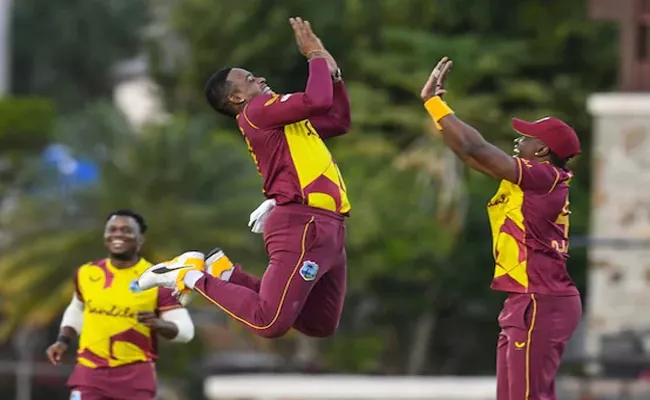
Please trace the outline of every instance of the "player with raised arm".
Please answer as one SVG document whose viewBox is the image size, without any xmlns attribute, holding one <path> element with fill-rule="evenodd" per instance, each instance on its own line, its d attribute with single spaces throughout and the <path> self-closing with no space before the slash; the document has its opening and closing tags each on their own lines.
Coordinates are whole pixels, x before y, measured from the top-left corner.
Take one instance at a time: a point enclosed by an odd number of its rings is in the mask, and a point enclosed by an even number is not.
<svg viewBox="0 0 650 400">
<path fill-rule="evenodd" d="M 57 341 L 48 348 L 46 353 L 50 361 L 56 365 L 60 364 L 69 344 L 75 337 L 80 336 L 76 367 L 67 384 L 73 389 L 71 399 L 92 400 L 153 400 L 156 395 L 155 361 L 157 356 L 157 334 L 174 342 L 187 343 L 194 337 L 194 326 L 187 310 L 180 305 L 170 289 L 158 288 L 133 294 L 129 289 L 130 283 L 152 264 L 140 256 L 140 250 L 147 228 L 146 222 L 140 215 L 128 210 L 119 210 L 110 214 L 106 222 L 104 240 L 110 257 L 85 264 L 76 270 L 74 281 L 75 290 L 72 301 L 65 311 Z"/>
<path fill-rule="evenodd" d="M 309 77 L 303 93 L 275 94 L 264 79 L 240 68 L 226 68 L 217 72 L 209 79 L 205 88 L 208 102 L 217 111 L 235 118 L 263 181 L 263 191 L 268 200 L 260 208 L 262 216 L 254 216 L 253 230 L 263 230 L 265 244 L 270 260 L 262 279 L 246 273 L 236 266 L 218 249 L 207 256 L 203 267 L 203 254 L 198 252 L 185 253 L 176 259 L 150 269 L 139 278 L 138 283 L 144 289 L 158 285 L 173 288 L 183 295 L 192 290 L 199 293 L 230 316 L 258 335 L 269 338 L 282 336 L 292 327 L 307 335 L 321 337 L 332 335 L 338 327 L 346 290 L 345 218 L 351 209 L 341 173 L 323 140 L 347 133 L 350 127 L 350 106 L 346 89 L 335 61 L 311 29 L 309 22 L 294 17 L 290 21 L 300 51 L 309 61 Z"/>
<path fill-rule="evenodd" d="M 459 119 L 441 98 L 445 92 L 444 84 L 453 62 L 444 57 L 435 67 L 421 93 L 425 108 L 440 130 L 445 143 L 468 166 L 501 181 L 498 191 L 487 206 L 493 239 L 493 250 L 496 266 L 491 288 L 508 294 L 498 319 L 501 330 L 497 347 L 497 400 L 556 400 L 555 380 L 565 346 L 578 326 L 582 311 L 580 295 L 568 273 L 566 262 L 569 244 L 569 186 L 572 174 L 565 163 L 581 151 L 579 140 L 574 130 L 557 118 L 547 117 L 534 122 L 513 119 L 513 129 L 521 135 L 515 141 L 515 157 L 510 156 L 485 140 L 479 132 Z"/>
</svg>

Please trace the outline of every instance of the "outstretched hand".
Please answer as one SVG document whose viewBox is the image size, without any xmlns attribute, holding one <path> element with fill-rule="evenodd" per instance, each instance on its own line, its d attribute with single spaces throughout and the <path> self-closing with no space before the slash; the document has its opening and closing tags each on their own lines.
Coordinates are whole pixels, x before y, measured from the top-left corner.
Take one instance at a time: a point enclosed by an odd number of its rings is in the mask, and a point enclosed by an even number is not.
<svg viewBox="0 0 650 400">
<path fill-rule="evenodd" d="M 319 38 L 313 33 L 309 22 L 299 17 L 294 18 L 290 18 L 290 23 L 294 33 L 296 42 L 301 53 L 306 57 L 315 52 L 321 51 L 324 52 L 325 50 L 323 45 Z"/>
<path fill-rule="evenodd" d="M 445 84 L 447 76 L 454 62 L 447 57 L 443 57 L 438 63 L 431 73 L 427 81 L 421 91 L 420 95 L 423 101 L 426 101 L 433 97 L 438 96 L 442 97 L 446 93 Z"/>
<path fill-rule="evenodd" d="M 311 55 L 316 55 L 326 58 L 330 72 L 333 75 L 337 73 L 339 67 L 332 55 L 326 50 L 321 40 L 314 33 L 309 22 L 299 17 L 295 18 L 290 18 L 290 23 L 295 35 L 295 39 L 300 51 L 305 57 L 309 57 Z"/>
</svg>

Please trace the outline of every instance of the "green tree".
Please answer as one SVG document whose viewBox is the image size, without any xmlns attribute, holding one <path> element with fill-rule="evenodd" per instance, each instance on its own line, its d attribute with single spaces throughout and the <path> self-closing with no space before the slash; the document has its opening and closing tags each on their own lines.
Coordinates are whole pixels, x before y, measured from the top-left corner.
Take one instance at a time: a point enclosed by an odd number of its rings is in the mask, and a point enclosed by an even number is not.
<svg viewBox="0 0 650 400">
<path fill-rule="evenodd" d="M 0 262 L 1 292 L 12 299 L 8 316 L 3 322 L 5 334 L 20 324 L 39 326 L 50 322 L 60 314 L 72 295 L 72 272 L 80 265 L 104 255 L 101 234 L 107 213 L 118 208 L 131 208 L 142 212 L 152 227 L 147 239 L 145 254 L 151 261 L 163 261 L 191 248 L 207 251 L 217 245 L 227 248 L 232 255 L 249 265 L 262 266 L 263 249 L 256 245 L 257 238 L 244 227 L 249 213 L 262 198 L 257 176 L 245 148 L 237 138 L 211 130 L 203 121 L 180 117 L 163 126 L 151 126 L 139 133 L 124 130 L 126 123 L 120 114 L 106 106 L 96 105 L 67 123 L 66 135 L 71 139 L 78 134 L 88 134 L 84 128 L 76 132 L 70 127 L 77 121 L 79 127 L 95 125 L 94 142 L 74 141 L 70 143 L 79 154 L 97 154 L 102 172 L 100 185 L 66 192 L 56 192 L 54 187 L 42 186 L 38 197 L 23 196 L 20 205 L 9 217 L 5 227 L 13 234 Z"/>
<path fill-rule="evenodd" d="M 148 20 L 147 2 L 143 0 L 116 0 L 112 1 L 90 0 L 60 0 L 54 1 L 23 0 L 14 2 L 14 14 L 12 24 L 12 92 L 18 94 L 35 94 L 52 97 L 62 112 L 68 112 L 82 106 L 90 99 L 107 97 L 111 95 L 114 82 L 116 63 L 137 55 L 142 43 L 142 28 Z"/>
<path fill-rule="evenodd" d="M 484 206 L 498 183 L 469 171 L 462 186 L 453 186 L 458 170 L 433 136 L 417 93 L 437 59 L 446 54 L 455 60 L 447 100 L 460 117 L 479 128 L 489 139 L 507 149 L 512 138 L 509 117 L 537 118 L 550 114 L 565 118 L 580 132 L 586 154 L 575 163 L 572 234 L 585 234 L 588 218 L 590 119 L 583 108 L 587 94 L 613 86 L 616 39 L 614 29 L 587 19 L 583 0 L 551 0 L 542 4 L 533 0 L 477 3 L 469 0 L 442 0 L 432 4 L 411 0 L 334 0 L 327 2 L 288 0 L 283 2 L 182 0 L 168 14 L 173 40 L 150 41 L 151 70 L 163 89 L 167 106 L 178 115 L 168 124 L 133 134 L 120 116 L 94 106 L 62 120 L 60 137 L 102 165 L 102 182 L 97 188 L 55 196 L 23 199 L 12 221 L 36 220 L 38 224 L 9 224 L 16 237 L 11 250 L 0 261 L 0 273 L 7 290 L 38 290 L 47 284 L 49 301 L 37 303 L 23 293 L 9 292 L 16 297 L 14 312 L 33 321 L 46 321 L 58 313 L 68 300 L 71 269 L 102 252 L 99 234 L 104 213 L 117 206 L 145 209 L 153 226 L 148 253 L 156 260 L 191 247 L 223 245 L 246 265 L 263 267 L 265 260 L 259 238 L 247 232 L 242 224 L 261 198 L 258 181 L 232 122 L 199 118 L 207 109 L 201 92 L 205 79 L 221 65 L 242 65 L 267 78 L 272 86 L 285 92 L 303 89 L 307 66 L 293 45 L 287 18 L 295 14 L 308 18 L 341 65 L 352 98 L 354 127 L 349 136 L 331 141 L 331 147 L 346 179 L 353 207 L 349 228 L 349 296 L 339 334 L 319 345 L 329 367 L 336 370 L 441 373 L 477 373 L 494 371 L 493 353 L 481 351 L 494 345 L 495 319 L 503 297 L 488 290 L 493 264 Z M 18 6 L 16 69 L 20 74 L 18 92 L 50 93 L 67 110 L 80 106 L 81 99 L 105 96 L 111 62 L 132 54 L 138 47 L 113 38 L 134 38 L 133 28 L 143 14 L 134 8 L 126 24 L 101 28 L 103 43 L 83 43 L 93 51 L 65 64 L 60 57 L 77 43 L 61 41 L 55 55 L 31 38 L 27 28 L 36 18 L 26 2 Z M 99 30 L 110 5 L 68 3 L 75 14 L 53 6 L 50 14 L 91 21 Z M 584 287 L 585 252 L 575 251 L 569 264 L 580 287 Z M 289 345 L 278 341 L 274 350 L 292 352 L 293 337 L 288 337 Z M 54 30 L 61 19 L 50 18 L 41 25 Z M 428 343 L 425 360 L 413 357 Z"/>
<path fill-rule="evenodd" d="M 30 98 L 8 98 L 0 99 L 0 201 L 1 204 L 9 192 L 27 184 L 34 179 L 31 162 L 34 155 L 38 154 L 50 141 L 53 132 L 55 120 L 55 110 L 52 103 L 48 99 L 28 97 Z"/>
<path fill-rule="evenodd" d="M 490 140 L 508 149 L 515 134 L 510 130 L 510 116 L 535 119 L 545 115 L 555 115 L 571 122 L 581 135 L 585 154 L 575 164 L 573 235 L 585 234 L 588 218 L 590 119 L 585 110 L 586 95 L 614 85 L 617 41 L 613 27 L 588 20 L 584 0 L 554 0 L 546 2 L 507 0 L 500 3 L 444 0 L 432 4 L 408 0 L 334 0 L 324 4 L 313 1 L 258 2 L 250 0 L 227 1 L 185 0 L 169 15 L 173 32 L 186 46 L 179 56 L 163 43 L 152 43 L 152 71 L 162 86 L 168 106 L 194 114 L 207 111 L 201 91 L 205 80 L 220 65 L 241 65 L 267 78 L 272 87 L 285 91 L 302 90 L 306 76 L 306 64 L 293 46 L 287 18 L 296 14 L 307 18 L 341 65 L 352 99 L 354 128 L 350 136 L 330 143 L 347 182 L 353 206 L 349 237 L 350 292 L 340 333 L 320 347 L 334 369 L 362 370 L 407 371 L 415 321 L 433 317 L 437 328 L 430 330 L 431 347 L 421 372 L 472 373 L 492 371 L 494 354 L 477 351 L 494 345 L 495 320 L 503 297 L 490 292 L 487 285 L 492 276 L 491 242 L 484 207 L 498 184 L 476 173 L 468 173 L 464 188 L 468 209 L 455 230 L 437 214 L 446 189 L 434 175 L 444 155 L 436 150 L 441 144 L 430 137 L 430 128 L 417 93 L 439 57 L 446 55 L 455 60 L 446 99 L 460 117 L 479 128 Z M 585 252 L 574 251 L 570 265 L 580 288 L 584 288 Z M 405 171 L 395 167 L 396 160 L 411 167 Z M 170 57 L 177 62 L 161 63 Z"/>
</svg>

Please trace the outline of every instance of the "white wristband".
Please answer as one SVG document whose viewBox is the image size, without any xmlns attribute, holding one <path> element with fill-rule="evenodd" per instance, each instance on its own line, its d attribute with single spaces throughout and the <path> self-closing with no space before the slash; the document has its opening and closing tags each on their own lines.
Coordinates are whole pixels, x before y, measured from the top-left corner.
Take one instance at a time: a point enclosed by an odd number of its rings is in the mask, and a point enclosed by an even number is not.
<svg viewBox="0 0 650 400">
<path fill-rule="evenodd" d="M 187 272 L 183 280 L 186 287 L 193 290 L 195 285 L 198 280 L 204 276 L 204 272 L 195 270 L 192 270 Z"/>
</svg>

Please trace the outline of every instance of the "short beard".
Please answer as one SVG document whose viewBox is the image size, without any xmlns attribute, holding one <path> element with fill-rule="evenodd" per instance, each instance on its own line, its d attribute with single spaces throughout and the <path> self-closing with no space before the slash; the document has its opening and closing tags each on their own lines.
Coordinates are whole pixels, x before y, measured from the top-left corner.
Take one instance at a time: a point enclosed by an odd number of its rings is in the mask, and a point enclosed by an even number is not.
<svg viewBox="0 0 650 400">
<path fill-rule="evenodd" d="M 112 253 L 110 254 L 110 258 L 120 261 L 128 261 L 132 260 L 136 258 L 136 252 L 126 252 L 124 253 Z"/>
</svg>

